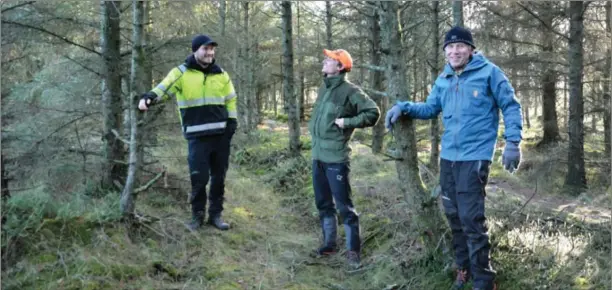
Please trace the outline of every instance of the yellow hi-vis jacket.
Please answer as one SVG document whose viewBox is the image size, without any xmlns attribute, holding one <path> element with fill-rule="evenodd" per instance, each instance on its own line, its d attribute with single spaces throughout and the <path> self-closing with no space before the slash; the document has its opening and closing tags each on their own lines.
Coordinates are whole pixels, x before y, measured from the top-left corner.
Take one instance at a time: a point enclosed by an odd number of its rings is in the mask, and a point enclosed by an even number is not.
<svg viewBox="0 0 612 290">
<path fill-rule="evenodd" d="M 224 134 L 229 120 L 235 127 L 237 116 L 237 100 L 235 90 L 228 73 L 224 71 L 217 65 L 213 64 L 206 68 L 199 67 L 192 54 L 184 64 L 171 70 L 168 74 L 151 92 L 155 94 L 154 102 L 165 101 L 171 97 L 176 99 L 183 133 L 186 139 L 201 136 Z"/>
</svg>

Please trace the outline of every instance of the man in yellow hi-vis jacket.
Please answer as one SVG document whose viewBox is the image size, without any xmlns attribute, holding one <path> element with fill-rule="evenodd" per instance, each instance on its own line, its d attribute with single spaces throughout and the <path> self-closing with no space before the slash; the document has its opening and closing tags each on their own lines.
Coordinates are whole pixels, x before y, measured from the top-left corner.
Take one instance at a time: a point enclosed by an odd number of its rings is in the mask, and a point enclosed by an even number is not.
<svg viewBox="0 0 612 290">
<path fill-rule="evenodd" d="M 229 229 L 229 225 L 222 220 L 221 215 L 223 208 L 225 177 L 229 162 L 230 146 L 231 139 L 237 128 L 237 107 L 236 94 L 229 75 L 216 64 L 214 57 L 217 44 L 209 37 L 205 35 L 198 35 L 192 41 L 192 48 L 193 54 L 187 57 L 185 63 L 171 70 L 168 74 L 155 88 L 143 95 L 139 102 L 139 109 L 145 111 L 152 105 L 170 98 L 175 98 L 179 109 L 183 135 L 188 140 L 188 159 L 192 189 L 190 198 L 192 209 L 192 220 L 186 224 L 190 230 L 196 230 L 202 226 L 207 199 L 206 186 L 210 177 L 209 212 L 208 223 L 223 231 Z"/>
</svg>

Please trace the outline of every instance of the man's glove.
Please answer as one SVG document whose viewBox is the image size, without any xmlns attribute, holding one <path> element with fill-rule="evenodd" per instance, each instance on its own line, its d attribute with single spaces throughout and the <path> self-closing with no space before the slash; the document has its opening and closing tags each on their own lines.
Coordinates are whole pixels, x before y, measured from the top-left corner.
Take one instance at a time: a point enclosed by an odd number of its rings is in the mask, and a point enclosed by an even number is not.
<svg viewBox="0 0 612 290">
<path fill-rule="evenodd" d="M 502 155 L 502 163 L 505 169 L 511 173 L 513 173 L 517 170 L 520 163 L 521 154 L 518 142 L 506 141 L 506 145 L 504 151 Z"/>
<path fill-rule="evenodd" d="M 154 100 L 157 96 L 153 93 L 152 92 L 148 92 L 144 94 L 143 94 L 139 102 L 138 108 L 142 111 L 146 111 L 154 102 Z"/>
<path fill-rule="evenodd" d="M 395 104 L 389 111 L 387 111 L 385 119 L 385 129 L 386 127 L 389 131 L 393 125 L 402 114 L 402 111 L 399 105 Z"/>
</svg>

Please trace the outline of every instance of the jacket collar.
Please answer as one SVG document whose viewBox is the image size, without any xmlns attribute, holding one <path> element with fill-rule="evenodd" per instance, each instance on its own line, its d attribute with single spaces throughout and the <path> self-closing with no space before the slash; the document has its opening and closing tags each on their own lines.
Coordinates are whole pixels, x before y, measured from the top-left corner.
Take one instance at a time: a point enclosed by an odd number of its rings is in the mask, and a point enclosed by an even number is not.
<svg viewBox="0 0 612 290">
<path fill-rule="evenodd" d="M 330 76 L 326 76 L 324 79 L 324 81 L 326 88 L 334 88 L 346 81 L 346 73 L 341 73 L 338 75 Z"/>
<path fill-rule="evenodd" d="M 192 54 L 187 57 L 185 61 L 187 68 L 197 70 L 205 74 L 219 74 L 223 72 L 223 69 L 215 63 L 215 61 L 213 58 L 213 63 L 208 66 L 205 68 L 200 65 L 195 59 L 194 55 Z"/>
</svg>

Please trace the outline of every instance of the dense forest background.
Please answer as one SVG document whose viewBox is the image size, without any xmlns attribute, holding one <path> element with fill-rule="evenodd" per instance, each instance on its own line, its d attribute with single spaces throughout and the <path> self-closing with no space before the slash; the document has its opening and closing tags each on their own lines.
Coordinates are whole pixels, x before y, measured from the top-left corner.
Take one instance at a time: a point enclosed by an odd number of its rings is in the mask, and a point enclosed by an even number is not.
<svg viewBox="0 0 612 290">
<path fill-rule="evenodd" d="M 384 113 L 398 100 L 424 101 L 445 62 L 441 47 L 444 35 L 452 25 L 462 25 L 473 31 L 477 49 L 507 73 L 523 109 L 522 163 L 516 175 L 505 172 L 499 163 L 504 143 L 502 124 L 487 193 L 487 213 L 500 289 L 609 289 L 611 284 L 611 180 L 612 2 L 608 1 L 251 1 L 208 1 L 1 1 L 2 247 L 2 288 L 12 289 L 448 289 L 452 281 L 453 259 L 450 234 L 436 200 L 441 121 L 404 120 L 392 134 L 384 131 Z M 229 73 L 238 93 L 239 131 L 232 143 L 231 165 L 228 173 L 226 218 L 237 225 L 229 233 L 206 229 L 193 235 L 182 226 L 189 215 L 186 146 L 172 100 L 146 113 L 136 112 L 135 101 L 189 55 L 192 36 L 205 33 L 219 43 L 215 61 Z M 356 131 L 353 139 L 352 180 L 357 211 L 361 214 L 365 268 L 353 273 L 342 268 L 341 259 L 320 260 L 309 256 L 321 238 L 311 181 L 310 136 L 306 126 L 321 78 L 322 49 L 348 49 L 356 64 L 348 79 L 362 87 L 378 104 L 383 115 L 375 127 Z"/>
</svg>

